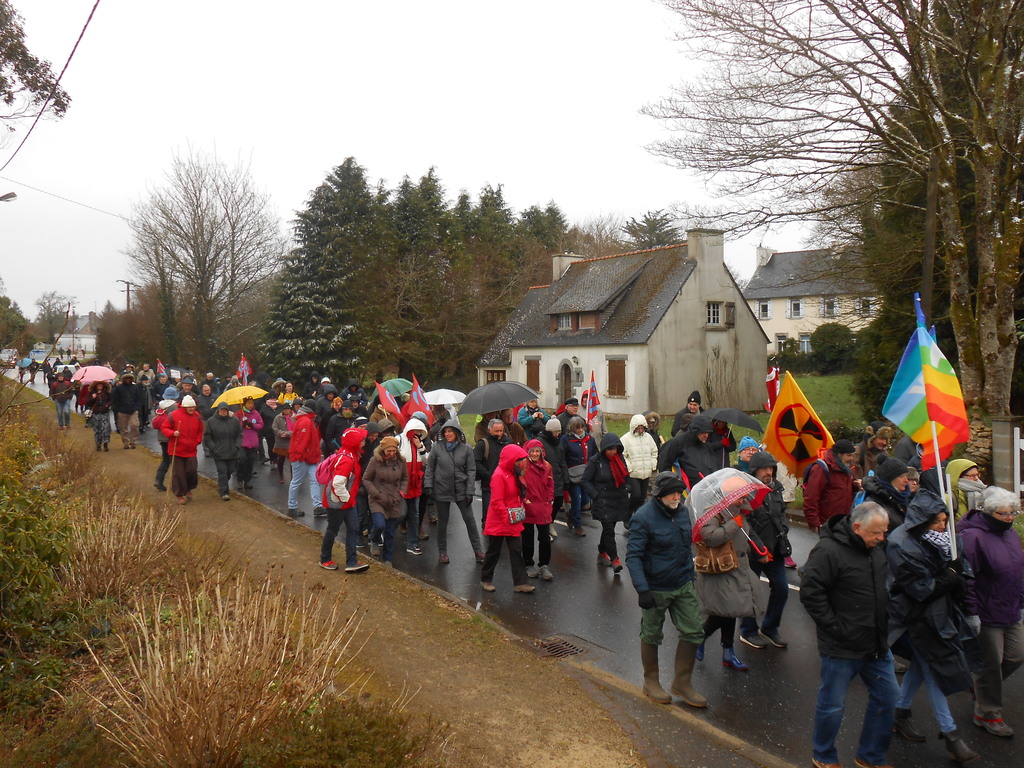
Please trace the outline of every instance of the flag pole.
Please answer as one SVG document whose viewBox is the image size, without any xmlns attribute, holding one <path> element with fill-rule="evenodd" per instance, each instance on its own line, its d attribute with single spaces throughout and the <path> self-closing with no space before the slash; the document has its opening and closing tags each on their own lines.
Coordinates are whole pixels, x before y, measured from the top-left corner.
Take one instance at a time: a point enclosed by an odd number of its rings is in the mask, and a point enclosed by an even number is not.
<svg viewBox="0 0 1024 768">
<path fill-rule="evenodd" d="M 943 500 L 947 510 L 947 530 L 950 535 L 950 549 L 951 559 L 955 560 L 958 556 L 957 551 L 955 532 L 955 525 L 951 481 L 947 483 L 948 477 L 944 478 L 941 466 L 936 424 L 934 420 L 930 420 L 934 455 L 935 459 L 935 470 Z"/>
</svg>

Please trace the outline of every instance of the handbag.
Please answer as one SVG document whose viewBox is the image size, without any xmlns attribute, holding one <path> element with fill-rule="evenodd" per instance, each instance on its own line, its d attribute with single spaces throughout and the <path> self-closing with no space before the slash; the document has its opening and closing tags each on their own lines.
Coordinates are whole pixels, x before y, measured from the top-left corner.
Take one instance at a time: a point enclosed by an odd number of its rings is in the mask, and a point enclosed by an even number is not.
<svg viewBox="0 0 1024 768">
<path fill-rule="evenodd" d="M 587 464 L 580 464 L 567 468 L 570 481 L 574 484 L 580 484 L 586 469 Z"/>
<path fill-rule="evenodd" d="M 94 412 L 90 409 L 86 409 L 88 410 L 85 410 L 83 416 L 84 414 L 85 419 L 89 419 L 92 417 L 93 413 Z"/>
<path fill-rule="evenodd" d="M 739 565 L 738 558 L 731 538 L 723 544 L 716 547 L 710 547 L 702 540 L 695 543 L 696 553 L 694 559 L 695 570 L 700 574 L 715 575 L 727 573 L 737 569 Z"/>
<path fill-rule="evenodd" d="M 510 524 L 514 525 L 523 522 L 526 516 L 525 507 L 521 506 L 517 507 L 509 507 L 508 512 Z"/>
<path fill-rule="evenodd" d="M 289 450 L 275 446 L 272 450 L 272 453 L 276 455 L 285 457 L 289 456 Z"/>
</svg>

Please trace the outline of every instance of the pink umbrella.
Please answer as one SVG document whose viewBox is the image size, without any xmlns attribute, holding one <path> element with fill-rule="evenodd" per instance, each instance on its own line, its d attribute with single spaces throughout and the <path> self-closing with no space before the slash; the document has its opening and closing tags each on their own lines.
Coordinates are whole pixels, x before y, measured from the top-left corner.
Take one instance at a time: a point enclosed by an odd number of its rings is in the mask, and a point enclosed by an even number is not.
<svg viewBox="0 0 1024 768">
<path fill-rule="evenodd" d="M 85 384 L 90 384 L 99 381 L 109 381 L 117 378 L 117 374 L 110 367 L 94 365 L 96 366 L 86 366 L 81 368 L 73 374 L 72 381 L 79 381 Z"/>
</svg>

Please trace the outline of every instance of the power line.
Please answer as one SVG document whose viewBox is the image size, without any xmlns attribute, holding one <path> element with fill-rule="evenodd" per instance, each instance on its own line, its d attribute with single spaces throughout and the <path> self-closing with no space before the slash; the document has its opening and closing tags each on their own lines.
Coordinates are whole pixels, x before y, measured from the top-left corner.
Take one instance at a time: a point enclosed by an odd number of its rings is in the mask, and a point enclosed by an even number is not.
<svg viewBox="0 0 1024 768">
<path fill-rule="evenodd" d="M 12 154 L 0 169 L 1 173 L 12 162 L 26 142 L 45 112 L 71 61 L 87 29 L 101 0 L 96 1 L 60 74 L 54 84 L 50 92 L 25 135 Z"/>
<path fill-rule="evenodd" d="M 0 180 L 8 182 L 72 204 L 76 205 L 120 219 L 126 222 L 131 221 L 128 217 L 68 198 L 58 194 L 44 190 L 16 180 L 6 177 L 0 176 Z"/>
</svg>

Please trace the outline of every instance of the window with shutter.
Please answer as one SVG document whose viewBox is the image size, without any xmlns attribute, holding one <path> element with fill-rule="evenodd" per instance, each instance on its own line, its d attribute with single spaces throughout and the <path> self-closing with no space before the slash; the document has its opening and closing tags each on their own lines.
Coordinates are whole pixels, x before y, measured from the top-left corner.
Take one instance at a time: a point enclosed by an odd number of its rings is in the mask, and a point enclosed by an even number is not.
<svg viewBox="0 0 1024 768">
<path fill-rule="evenodd" d="M 626 360 L 623 359 L 607 360 L 608 372 L 608 395 L 612 397 L 626 397 Z"/>
<path fill-rule="evenodd" d="M 736 306 L 734 302 L 727 302 L 725 305 L 725 326 L 728 328 L 734 328 L 736 321 Z"/>
<path fill-rule="evenodd" d="M 535 391 L 540 391 L 540 360 L 526 360 L 526 385 Z"/>
</svg>

